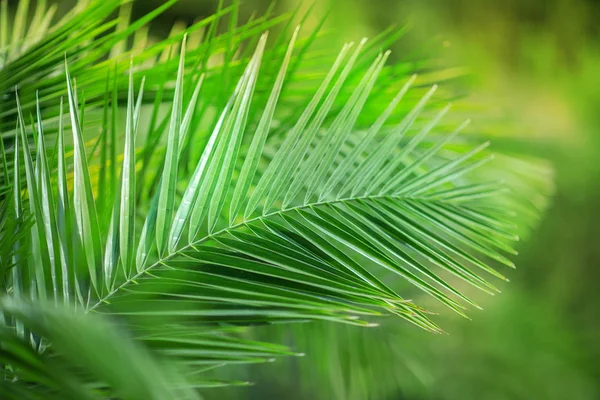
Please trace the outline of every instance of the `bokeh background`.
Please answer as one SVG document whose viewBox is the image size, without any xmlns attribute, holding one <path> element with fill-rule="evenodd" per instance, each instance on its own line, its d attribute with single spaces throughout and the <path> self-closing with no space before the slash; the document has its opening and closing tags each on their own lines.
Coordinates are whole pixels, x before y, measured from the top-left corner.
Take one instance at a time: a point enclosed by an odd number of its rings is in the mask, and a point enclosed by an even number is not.
<svg viewBox="0 0 600 400">
<path fill-rule="evenodd" d="M 462 67 L 467 75 L 457 90 L 468 95 L 458 101 L 472 108 L 475 129 L 494 129 L 499 137 L 492 145 L 507 146 L 551 160 L 555 171 L 556 194 L 542 222 L 519 247 L 518 268 L 509 275 L 511 281 L 499 296 L 485 300 L 484 311 L 475 314 L 472 321 L 440 315 L 440 323 L 450 335 L 432 336 L 401 323 L 385 322 L 377 330 L 315 325 L 279 329 L 274 335 L 306 352 L 308 356 L 235 371 L 258 383 L 251 388 L 220 389 L 208 394 L 210 398 L 277 399 L 459 399 L 463 400 L 538 399 L 600 400 L 600 24 L 600 2 L 579 0 L 337 0 L 316 3 L 309 24 L 316 24 L 323 13 L 330 12 L 325 27 L 331 46 L 366 36 L 371 37 L 392 25 L 411 29 L 393 48 L 392 61 L 402 61 L 404 56 L 423 49 L 447 68 Z M 164 27 L 179 19 L 188 20 L 213 12 L 216 1 L 183 1 L 164 17 Z M 269 1 L 247 0 L 242 5 L 242 17 L 266 9 Z M 298 0 L 285 0 L 277 3 L 279 12 L 295 8 Z M 159 1 L 147 1 L 136 4 L 141 12 Z"/>
<path fill-rule="evenodd" d="M 494 146 L 510 146 L 516 151 L 550 159 L 555 172 L 555 194 L 546 215 L 537 228 L 519 246 L 518 269 L 510 272 L 511 283 L 502 287 L 503 294 L 483 301 L 485 311 L 473 314 L 473 321 L 443 315 L 437 319 L 449 335 L 431 335 L 395 321 L 385 321 L 375 330 L 314 324 L 257 331 L 306 352 L 308 356 L 230 371 L 232 376 L 259 383 L 250 387 L 212 390 L 205 394 L 208 399 L 357 399 L 394 400 L 398 399 L 497 400 L 505 399 L 586 400 L 600 399 L 600 26 L 600 2 L 589 0 L 334 0 L 317 1 L 304 28 L 316 25 L 324 13 L 330 12 L 325 27 L 328 47 L 335 48 L 343 42 L 373 36 L 392 25 L 411 28 L 393 48 L 392 61 L 402 62 L 407 55 L 422 51 L 445 68 L 459 68 L 464 78 L 448 84 L 462 97 L 457 101 L 472 114 L 474 129 L 495 134 Z M 175 21 L 192 21 L 215 11 L 217 0 L 182 0 L 154 24 L 155 35 L 163 35 Z M 253 12 L 262 13 L 271 0 L 244 0 L 239 18 L 247 20 Z M 139 16 L 160 4 L 161 0 L 135 0 L 133 14 Z M 282 12 L 298 6 L 298 0 L 279 0 L 275 11 Z M 62 0 L 61 7 L 68 10 L 71 2 Z"/>
</svg>

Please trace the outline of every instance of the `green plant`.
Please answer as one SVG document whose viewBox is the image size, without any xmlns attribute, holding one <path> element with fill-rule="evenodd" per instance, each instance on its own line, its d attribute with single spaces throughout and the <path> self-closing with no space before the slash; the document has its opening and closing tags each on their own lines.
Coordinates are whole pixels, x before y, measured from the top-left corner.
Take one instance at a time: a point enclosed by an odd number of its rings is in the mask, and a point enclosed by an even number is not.
<svg viewBox="0 0 600 400">
<path fill-rule="evenodd" d="M 283 346 L 250 340 L 243 331 L 247 326 L 317 320 L 364 326 L 375 326 L 380 315 L 395 315 L 430 332 L 442 332 L 423 307 L 399 293 L 423 293 L 464 317 L 466 306 L 479 307 L 466 293 L 467 284 L 490 294 L 498 291 L 485 275 L 506 279 L 492 264 L 514 265 L 506 256 L 517 237 L 514 210 L 534 221 L 543 204 L 524 204 L 499 179 L 518 189 L 526 170 L 515 173 L 512 160 L 504 156 L 488 167 L 487 142 L 474 145 L 456 136 L 467 124 L 440 123 L 450 107 L 428 103 L 438 86 L 411 88 L 417 78 L 408 73 L 416 64 L 384 67 L 389 54 L 377 50 L 397 36 L 392 31 L 369 43 L 346 44 L 322 78 L 322 59 L 312 66 L 306 51 L 317 35 L 301 39 L 296 28 L 288 45 L 279 40 L 269 49 L 263 30 L 281 20 L 266 16 L 236 28 L 237 5 L 225 9 L 232 13 L 228 33 L 218 37 L 215 15 L 155 45 L 124 47 L 123 41 L 143 24 L 121 25 L 104 21 L 121 2 L 91 2 L 47 32 L 49 39 L 66 29 L 64 48 L 54 49 L 55 40 L 47 39 L 22 53 L 10 51 L 2 73 L 11 77 L 17 67 L 30 63 L 37 49 L 70 54 L 64 64 L 65 86 L 54 75 L 63 68 L 56 60 L 33 62 L 34 77 L 1 89 L 16 101 L 6 100 L 3 127 L 18 126 L 3 137 L 2 267 L 6 296 L 3 302 L 2 359 L 6 377 L 1 389 L 6 398 L 195 398 L 195 389 L 244 382 L 208 380 L 203 372 L 224 365 L 263 362 L 295 352 Z M 206 41 L 190 45 L 191 35 L 202 26 L 208 26 Z M 71 21 L 90 17 L 97 29 L 81 30 Z M 320 81 L 316 89 L 307 80 L 316 71 Z M 169 45 L 180 47 L 180 57 L 170 56 Z M 75 71 L 86 100 L 74 86 Z M 122 156 L 117 156 L 121 133 L 124 137 Z M 223 62 L 208 62 L 222 51 Z M 28 83 L 40 92 L 25 92 Z M 28 124 L 27 109 L 35 113 Z M 292 28 L 290 17 L 283 32 Z M 175 79 L 168 77 L 175 64 Z"/>
</svg>

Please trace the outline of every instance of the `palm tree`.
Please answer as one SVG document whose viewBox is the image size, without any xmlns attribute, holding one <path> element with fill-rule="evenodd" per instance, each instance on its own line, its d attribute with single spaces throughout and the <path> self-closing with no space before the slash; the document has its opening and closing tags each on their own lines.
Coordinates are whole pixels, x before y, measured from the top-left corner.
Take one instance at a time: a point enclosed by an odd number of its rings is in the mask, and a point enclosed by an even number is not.
<svg viewBox="0 0 600 400">
<path fill-rule="evenodd" d="M 407 298 L 423 294 L 466 318 L 466 307 L 479 307 L 466 293 L 469 285 L 491 294 L 498 291 L 488 276 L 505 280 L 496 265 L 514 266 L 508 258 L 519 230 L 515 222 L 533 223 L 543 206 L 546 194 L 527 184 L 539 174 L 534 164 L 502 154 L 497 160 L 475 136 L 456 138 L 467 123 L 442 122 L 450 107 L 433 97 L 437 87 L 411 74 L 427 62 L 386 66 L 389 52 L 380 52 L 400 35 L 393 30 L 371 41 L 345 44 L 327 71 L 321 68 L 329 58 L 310 51 L 318 31 L 305 36 L 293 25 L 297 15 L 254 18 L 238 27 L 236 3 L 189 27 L 173 29 L 169 38 L 152 44 L 146 24 L 173 2 L 129 24 L 130 4 L 116 1 L 80 1 L 72 12 L 53 25 L 53 9 L 39 1 L 28 25 L 28 0 L 20 2 L 8 35 L 8 10 L 3 1 L 1 38 L 2 145 L 1 268 L 3 280 L 1 351 L 5 379 L 1 387 L 3 398 L 35 399 L 96 398 L 149 399 L 198 398 L 198 389 L 247 382 L 209 380 L 203 372 L 226 365 L 264 362 L 280 356 L 300 355 L 284 346 L 252 340 L 246 333 L 250 326 L 318 320 L 369 327 L 377 325 L 380 316 L 393 315 L 433 333 L 443 332 L 420 303 Z M 282 35 L 269 46 L 265 29 L 281 25 Z M 229 15 L 229 30 L 219 35 L 217 27 L 222 16 Z"/>
</svg>

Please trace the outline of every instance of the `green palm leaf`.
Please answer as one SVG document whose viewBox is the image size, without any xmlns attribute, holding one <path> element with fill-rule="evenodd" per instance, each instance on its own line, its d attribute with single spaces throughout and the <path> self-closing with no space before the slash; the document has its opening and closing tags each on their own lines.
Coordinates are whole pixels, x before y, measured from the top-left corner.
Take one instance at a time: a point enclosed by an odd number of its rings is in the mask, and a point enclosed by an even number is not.
<svg viewBox="0 0 600 400">
<path fill-rule="evenodd" d="M 229 323 L 251 323 L 280 320 L 321 319 L 370 325 L 357 316 L 388 313 L 400 316 L 426 329 L 439 330 L 420 308 L 405 300 L 377 277 L 384 271 L 392 272 L 460 314 L 465 315 L 461 301 L 477 306 L 439 274 L 448 272 L 487 292 L 496 289 L 470 267 L 475 266 L 498 275 L 477 254 L 503 259 L 497 246 L 464 247 L 481 235 L 515 237 L 511 232 L 496 227 L 497 215 L 483 211 L 467 200 L 439 199 L 439 186 L 452 195 L 452 182 L 464 173 L 457 165 L 476 155 L 479 149 L 444 164 L 432 163 L 445 141 L 415 156 L 411 154 L 434 124 L 428 124 L 398 156 L 394 150 L 411 127 L 432 92 L 428 93 L 401 122 L 395 134 L 380 141 L 377 131 L 368 133 L 368 142 L 355 144 L 350 132 L 359 104 L 352 114 L 347 107 L 328 128 L 321 126 L 329 108 L 350 68 L 345 69 L 329 92 L 324 107 L 315 113 L 316 107 L 336 72 L 336 65 L 290 135 L 283 143 L 259 179 L 254 191 L 237 202 L 255 202 L 261 192 L 266 203 L 281 204 L 278 210 L 242 216 L 231 215 L 219 221 L 209 213 L 210 208 L 220 210 L 227 199 L 223 179 L 233 162 L 228 152 L 238 148 L 224 145 L 236 141 L 241 128 L 232 129 L 233 121 L 243 120 L 243 100 L 252 89 L 247 78 L 255 75 L 261 51 L 260 45 L 228 107 L 217 126 L 182 201 L 175 220 L 164 219 L 164 224 L 171 223 L 172 240 L 167 253 L 160 251 L 130 279 L 125 279 L 118 288 L 100 299 L 91 309 L 147 320 L 171 319 L 174 324 L 186 316 L 196 318 L 200 324 Z M 324 196 L 318 187 L 298 188 L 297 182 L 308 182 L 316 170 L 322 177 L 333 176 L 341 163 L 335 155 L 344 146 L 363 148 L 362 161 L 344 166 L 349 182 L 356 182 L 346 197 L 348 183 L 333 186 L 337 195 Z M 380 68 L 379 58 L 354 92 L 353 101 L 367 97 L 365 91 Z M 443 212 L 449 211 L 470 224 L 459 227 L 444 223 Z M 181 228 L 187 224 L 190 231 L 187 242 L 181 243 Z M 307 152 L 312 146 L 322 156 L 318 163 Z M 323 149 L 331 149 L 333 141 L 326 139 L 330 134 L 337 142 L 330 157 Z M 310 141 L 300 134 L 309 120 Z M 249 181 L 239 181 L 226 184 L 249 186 Z M 302 200 L 287 194 L 305 192 Z M 138 310 L 141 303 L 154 305 L 143 311 Z M 373 176 L 369 187 L 363 176 Z M 412 156 L 412 162 L 396 162 Z M 395 181 L 386 189 L 381 183 Z M 321 136 L 315 134 L 318 129 L 326 130 Z M 346 49 L 335 64 L 341 63 Z M 110 299 L 111 306 L 101 306 Z"/>
<path fill-rule="evenodd" d="M 90 317 L 66 308 L 59 308 L 39 302 L 35 305 L 19 299 L 4 299 L 1 308 L 8 315 L 17 318 L 36 334 L 41 335 L 52 344 L 52 350 L 43 354 L 36 352 L 4 326 L 0 331 L 0 339 L 3 345 L 0 359 L 19 369 L 13 369 L 11 374 L 18 379 L 14 383 L 4 380 L 0 385 L 0 393 L 7 399 L 30 398 L 61 399 L 96 399 L 112 397 L 131 399 L 200 399 L 194 391 L 177 372 L 175 367 L 158 360 L 144 349 L 127 338 L 112 322 L 98 316 Z"/>
</svg>

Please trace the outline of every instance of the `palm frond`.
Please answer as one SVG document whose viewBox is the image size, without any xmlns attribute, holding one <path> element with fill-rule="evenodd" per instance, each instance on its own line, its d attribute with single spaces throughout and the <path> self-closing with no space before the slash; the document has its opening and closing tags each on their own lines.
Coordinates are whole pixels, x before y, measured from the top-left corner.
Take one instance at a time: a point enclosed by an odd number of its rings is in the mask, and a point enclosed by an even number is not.
<svg viewBox="0 0 600 400">
<path fill-rule="evenodd" d="M 4 325 L 0 331 L 1 348 L 0 355 L 2 362 L 10 365 L 13 370 L 5 370 L 10 375 L 0 383 L 0 391 L 3 399 L 98 399 L 112 397 L 128 399 L 199 399 L 198 395 L 172 365 L 158 360 L 142 347 L 136 344 L 111 322 L 97 315 L 90 317 L 64 307 L 58 307 L 41 302 L 31 303 L 18 298 L 3 299 L 1 309 L 9 317 L 19 319 L 37 338 L 44 337 L 43 347 L 51 344 L 51 350 L 43 353 L 37 352 L 26 342 Z"/>
<path fill-rule="evenodd" d="M 15 88 L 18 87 L 22 106 L 26 113 L 35 108 L 37 92 L 40 106 L 47 119 L 57 116 L 59 98 L 68 96 L 60 74 L 61 67 L 66 56 L 71 72 L 77 76 L 91 110 L 104 103 L 105 93 L 114 89 L 118 97 L 126 99 L 128 87 L 127 72 L 132 59 L 136 67 L 133 71 L 136 85 L 145 77 L 153 92 L 165 83 L 164 76 L 177 69 L 177 61 L 170 57 L 186 34 L 194 38 L 194 45 L 187 48 L 194 61 L 186 64 L 186 71 L 193 75 L 197 72 L 207 73 L 212 87 L 220 88 L 218 81 L 223 74 L 228 75 L 239 68 L 238 62 L 224 63 L 216 61 L 224 52 L 232 56 L 234 50 L 263 31 L 282 22 L 287 17 L 264 15 L 223 33 L 216 30 L 220 20 L 237 12 L 238 5 L 222 7 L 212 15 L 182 29 L 174 29 L 166 40 L 154 41 L 148 38 L 148 26 L 155 18 L 173 5 L 177 0 L 170 0 L 133 22 L 130 15 L 131 4 L 125 0 L 93 1 L 79 1 L 77 6 L 58 20 L 54 17 L 56 5 L 48 7 L 46 2 L 36 2 L 35 10 L 31 13 L 27 1 L 21 1 L 13 19 L 5 3 L 0 12 L 3 21 L 0 42 L 0 91 L 3 97 L 13 101 L 3 101 L 0 111 L 0 130 L 4 138 L 15 137 L 14 123 L 17 119 L 17 109 L 14 104 Z M 172 98 L 173 92 L 168 83 L 162 90 L 165 98 Z M 107 81 L 108 71 L 114 71 L 113 79 Z"/>
<path fill-rule="evenodd" d="M 174 223 L 168 251 L 160 238 L 165 228 L 157 226 L 158 250 L 151 261 L 140 268 L 137 277 L 122 283 L 131 293 L 121 296 L 110 294 L 102 300 L 136 297 L 143 294 L 146 287 L 159 291 L 161 281 L 180 282 L 182 292 L 178 300 L 173 288 L 159 292 L 174 298 L 168 308 L 182 306 L 181 312 L 201 316 L 204 312 L 187 310 L 195 300 L 201 303 L 210 299 L 193 293 L 193 287 L 198 286 L 196 274 L 214 277 L 214 285 L 225 286 L 229 273 L 213 272 L 214 264 L 231 268 L 244 261 L 251 287 L 275 288 L 274 296 L 285 287 L 287 274 L 292 271 L 317 279 L 312 281 L 344 282 L 345 288 L 338 286 L 334 292 L 322 292 L 322 288 L 303 287 L 314 303 L 326 293 L 328 304 L 327 312 L 305 311 L 280 314 L 281 318 L 326 318 L 354 321 L 347 306 L 336 305 L 342 313 L 338 316 L 333 302 L 356 303 L 368 308 L 360 311 L 371 315 L 375 306 L 432 330 L 437 329 L 419 309 L 398 295 L 362 266 L 369 263 L 398 274 L 462 315 L 463 307 L 452 295 L 472 305 L 476 305 L 435 273 L 423 259 L 434 260 L 437 266 L 486 291 L 495 291 L 493 286 L 456 259 L 491 272 L 492 268 L 469 252 L 475 250 L 485 256 L 497 253 L 493 245 L 469 248 L 473 235 L 514 236 L 492 213 L 482 211 L 467 200 L 452 197 L 460 187 L 452 187 L 452 180 L 462 175 L 459 165 L 479 151 L 442 165 L 428 165 L 444 142 L 403 164 L 395 161 L 412 155 L 410 151 L 398 156 L 394 150 L 421 111 L 432 90 L 408 114 L 393 134 L 380 141 L 377 135 L 389 110 L 367 135 L 365 144 L 354 143 L 352 125 L 367 97 L 384 57 L 376 59 L 342 111 L 327 128 L 321 125 L 352 64 L 350 60 L 331 89 L 327 89 L 346 53 L 345 48 L 318 92 L 259 178 L 253 191 L 235 195 L 247 206 L 244 215 L 222 215 L 231 187 L 251 187 L 249 174 L 241 175 L 245 180 L 230 183 L 231 170 L 237 162 L 240 129 L 231 129 L 247 113 L 249 92 L 258 67 L 259 49 L 242 77 L 236 93 L 222 114 L 182 201 Z M 224 303 L 223 320 L 247 319 L 255 313 L 262 315 L 261 309 L 236 311 Z M 355 182 L 349 188 L 338 183 L 327 186 L 327 179 L 335 178 L 338 167 L 343 169 L 344 182 Z M 339 160 L 343 146 L 358 147 L 350 164 Z M 441 223 L 443 213 L 454 215 L 454 225 Z M 257 306 L 270 303 L 255 292 Z M 161 185 L 157 197 L 173 191 Z M 188 237 L 182 239 L 182 225 L 189 225 Z M 163 177 L 175 175 L 173 162 Z M 422 135 L 417 135 L 413 147 L 417 147 Z M 149 240 L 147 236 L 141 248 L 147 249 Z M 197 263 L 205 264 L 209 256 L 212 261 L 202 268 Z M 297 300 L 294 308 L 306 307 Z M 246 162 L 255 162 L 256 155 L 252 155 Z M 266 276 L 277 277 L 279 281 L 267 280 Z M 254 272 L 264 269 L 262 277 Z M 266 119 L 273 112 L 267 108 Z M 325 186 L 330 193 L 320 192 Z M 143 277 L 151 271 L 152 277 Z"/>
</svg>

